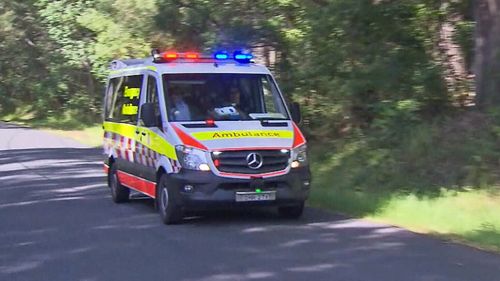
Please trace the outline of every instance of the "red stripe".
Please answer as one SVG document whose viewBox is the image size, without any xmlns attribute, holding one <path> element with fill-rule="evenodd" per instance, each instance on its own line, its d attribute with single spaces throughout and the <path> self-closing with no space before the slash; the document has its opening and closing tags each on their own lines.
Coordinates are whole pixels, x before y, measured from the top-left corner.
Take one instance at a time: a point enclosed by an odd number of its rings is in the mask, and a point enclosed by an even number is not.
<svg viewBox="0 0 500 281">
<path fill-rule="evenodd" d="M 303 135 L 300 130 L 294 122 L 293 121 L 294 135 L 294 141 L 292 147 L 293 148 L 295 148 L 300 146 L 306 143 L 305 137 Z"/>
<path fill-rule="evenodd" d="M 208 150 L 207 147 L 202 144 L 196 140 L 176 126 L 177 125 L 172 124 L 172 126 L 183 143 L 184 145 L 193 147 L 198 148 L 204 150 Z"/>
<path fill-rule="evenodd" d="M 255 150 L 278 150 L 285 149 L 289 149 L 291 148 L 281 147 L 239 147 L 237 148 L 226 148 L 216 149 L 212 149 L 212 151 L 222 151 L 220 152 L 227 151 L 236 151 Z"/>
<path fill-rule="evenodd" d="M 155 194 L 156 184 L 147 180 L 137 177 L 127 173 L 121 171 L 117 171 L 118 178 L 121 184 L 145 194 L 153 198 L 155 198 Z"/>
<path fill-rule="evenodd" d="M 220 175 L 225 176 L 233 176 L 246 178 L 261 177 L 277 176 L 279 175 L 286 174 L 286 171 L 278 171 L 276 172 L 265 173 L 259 174 L 246 174 L 230 173 L 220 172 Z"/>
</svg>

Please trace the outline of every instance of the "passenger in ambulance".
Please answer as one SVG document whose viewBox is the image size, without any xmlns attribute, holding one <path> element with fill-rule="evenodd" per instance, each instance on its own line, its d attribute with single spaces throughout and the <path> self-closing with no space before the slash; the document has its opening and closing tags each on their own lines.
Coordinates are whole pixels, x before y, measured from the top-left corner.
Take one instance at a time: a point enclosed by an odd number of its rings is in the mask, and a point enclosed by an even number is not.
<svg viewBox="0 0 500 281">
<path fill-rule="evenodd" d="M 170 110 L 170 118 L 174 121 L 190 121 L 191 119 L 191 114 L 190 107 L 186 101 L 185 96 L 182 89 L 178 88 L 174 88 L 171 92 L 171 100 L 172 102 Z"/>
<path fill-rule="evenodd" d="M 238 114 L 241 118 L 245 118 L 247 115 L 244 109 L 244 105 L 242 105 L 242 101 L 241 97 L 242 97 L 240 90 L 236 86 L 232 86 L 229 91 L 229 100 L 228 105 L 232 106 L 238 113 Z"/>
<path fill-rule="evenodd" d="M 239 89 L 236 87 L 234 86 L 230 88 L 229 96 L 229 100 L 231 105 L 236 108 L 240 108 L 240 99 L 241 95 Z"/>
<path fill-rule="evenodd" d="M 232 87 L 225 90 L 222 95 L 216 98 L 215 106 L 213 109 L 212 114 L 216 120 L 239 120 L 244 119 L 245 114 L 244 114 L 238 109 L 239 105 L 239 97 L 240 97 L 238 89 L 236 87 Z"/>
</svg>

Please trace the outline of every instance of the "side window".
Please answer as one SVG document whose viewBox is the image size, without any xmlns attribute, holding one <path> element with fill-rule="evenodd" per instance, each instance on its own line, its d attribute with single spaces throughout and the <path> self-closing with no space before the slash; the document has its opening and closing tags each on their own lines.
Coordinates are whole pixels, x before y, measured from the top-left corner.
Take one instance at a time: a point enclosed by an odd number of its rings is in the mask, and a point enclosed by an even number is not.
<svg viewBox="0 0 500 281">
<path fill-rule="evenodd" d="M 106 111 L 106 120 L 116 122 L 136 124 L 137 120 L 138 109 L 143 79 L 143 75 L 136 75 L 132 76 L 128 76 L 111 79 L 108 88 Z M 113 94 L 110 95 L 111 90 Z"/>
<path fill-rule="evenodd" d="M 156 78 L 152 76 L 148 76 L 147 84 L 146 103 L 150 103 L 154 104 L 154 113 L 158 121 L 158 124 L 161 124 L 162 120 L 161 119 L 161 115 L 160 111 L 158 95 L 157 84 Z"/>
<path fill-rule="evenodd" d="M 104 100 L 105 106 L 105 110 L 104 114 L 105 120 L 108 120 L 111 112 L 113 111 L 112 107 L 114 106 L 114 101 L 116 92 L 115 90 L 117 85 L 118 79 L 119 78 L 113 78 L 109 80 L 107 88 L 105 95 L 105 102 Z"/>
<path fill-rule="evenodd" d="M 117 77 L 119 78 L 114 78 L 110 79 L 106 93 L 105 108 L 105 120 L 110 121 L 114 120 L 113 119 L 113 114 L 115 110 L 116 103 L 118 91 L 121 86 L 123 83 L 124 78 L 122 77 Z"/>
<path fill-rule="evenodd" d="M 275 98 L 276 100 L 276 95 L 273 95 L 273 90 L 272 85 L 268 79 L 264 78 L 262 78 L 261 83 L 262 83 L 262 87 L 264 100 L 265 109 L 267 113 L 275 113 L 280 112 L 280 109 L 276 108 L 276 105 L 282 104 L 280 102 L 276 103 Z M 274 91 L 275 93 L 278 91 Z"/>
</svg>

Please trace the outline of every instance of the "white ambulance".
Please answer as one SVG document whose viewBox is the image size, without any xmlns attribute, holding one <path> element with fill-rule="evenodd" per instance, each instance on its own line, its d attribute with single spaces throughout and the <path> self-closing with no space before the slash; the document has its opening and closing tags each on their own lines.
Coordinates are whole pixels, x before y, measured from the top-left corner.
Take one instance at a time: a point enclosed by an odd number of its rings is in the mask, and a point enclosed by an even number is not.
<svg viewBox="0 0 500 281">
<path fill-rule="evenodd" d="M 154 49 L 150 58 L 113 61 L 107 85 L 104 104 L 104 166 L 113 200 L 118 203 L 128 201 L 132 189 L 154 198 L 162 220 L 166 225 L 182 221 L 185 211 L 212 208 L 222 208 L 254 206 L 276 206 L 280 214 L 286 217 L 297 218 L 301 216 L 310 191 L 310 172 L 307 157 L 306 140 L 296 124 L 300 121 L 300 112 L 297 104 L 293 103 L 289 109 L 272 75 L 266 67 L 254 63 L 252 54 L 237 51 L 233 53 L 220 52 L 210 55 L 195 53 L 160 52 Z"/>
</svg>

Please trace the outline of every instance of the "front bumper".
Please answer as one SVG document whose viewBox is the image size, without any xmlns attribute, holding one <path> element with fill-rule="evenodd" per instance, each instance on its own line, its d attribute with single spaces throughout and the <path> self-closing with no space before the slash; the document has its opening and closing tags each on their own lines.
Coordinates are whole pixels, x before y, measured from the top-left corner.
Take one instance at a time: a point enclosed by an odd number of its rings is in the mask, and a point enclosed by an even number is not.
<svg viewBox="0 0 500 281">
<path fill-rule="evenodd" d="M 308 167 L 293 169 L 288 173 L 284 175 L 274 177 L 259 179 L 235 179 L 216 176 L 212 172 L 207 172 L 184 170 L 177 174 L 171 174 L 168 183 L 176 194 L 176 200 L 178 204 L 186 209 L 203 209 L 215 207 L 231 207 L 268 205 L 275 206 L 287 206 L 300 204 L 307 199 L 309 195 L 311 175 Z M 235 200 L 237 191 L 248 192 L 254 191 L 257 189 L 264 191 L 276 191 L 276 200 L 270 201 L 244 202 L 236 202 Z M 192 191 L 187 192 L 183 189 L 187 185 L 193 186 Z"/>
</svg>

